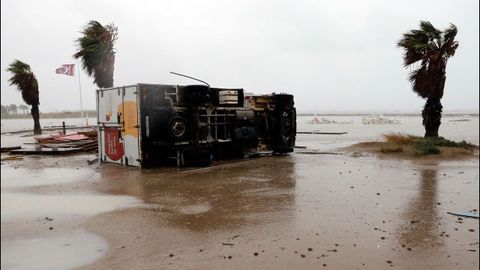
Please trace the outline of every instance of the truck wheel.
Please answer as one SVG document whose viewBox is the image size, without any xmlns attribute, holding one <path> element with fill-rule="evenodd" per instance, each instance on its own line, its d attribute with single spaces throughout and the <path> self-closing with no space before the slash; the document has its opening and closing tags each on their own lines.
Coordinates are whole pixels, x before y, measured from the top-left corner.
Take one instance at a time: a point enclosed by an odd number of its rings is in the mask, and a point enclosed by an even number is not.
<svg viewBox="0 0 480 270">
<path fill-rule="evenodd" d="M 171 136 L 173 140 L 178 141 L 185 140 L 188 136 L 188 134 L 189 128 L 187 119 L 181 116 L 174 116 L 170 121 L 169 129 L 170 135 Z"/>
</svg>

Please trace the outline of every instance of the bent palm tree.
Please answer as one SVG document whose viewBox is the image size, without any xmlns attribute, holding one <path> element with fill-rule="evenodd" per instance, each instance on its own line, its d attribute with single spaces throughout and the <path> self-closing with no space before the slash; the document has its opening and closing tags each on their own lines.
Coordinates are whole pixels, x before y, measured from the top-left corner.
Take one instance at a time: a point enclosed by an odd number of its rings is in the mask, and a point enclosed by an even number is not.
<svg viewBox="0 0 480 270">
<path fill-rule="evenodd" d="M 22 97 L 25 103 L 32 106 L 31 113 L 32 117 L 34 121 L 34 134 L 41 134 L 42 132 L 39 120 L 39 98 L 38 83 L 34 74 L 31 70 L 29 65 L 18 60 L 14 60 L 14 62 L 12 62 L 7 70 L 12 73 L 12 77 L 9 79 L 10 85 L 16 85 L 18 89 L 22 93 Z"/>
<path fill-rule="evenodd" d="M 412 30 L 404 34 L 402 39 L 398 41 L 397 46 L 404 49 L 403 59 L 406 68 L 420 61 L 420 65 L 410 73 L 409 79 L 413 87 L 413 91 L 423 98 L 427 100 L 422 111 L 423 123 L 425 127 L 425 137 L 438 137 L 438 130 L 441 123 L 441 115 L 443 107 L 440 101 L 443 96 L 446 77 L 446 65 L 449 58 L 454 55 L 459 43 L 454 40 L 457 33 L 457 29 L 455 25 L 451 24 L 448 28 L 443 31 L 436 29 L 429 21 L 420 21 L 420 29 Z"/>
<path fill-rule="evenodd" d="M 77 39 L 77 43 L 79 50 L 74 55 L 75 58 L 81 58 L 82 66 L 89 76 L 93 75 L 95 84 L 101 88 L 113 87 L 113 76 L 115 57 L 114 45 L 117 38 L 117 28 L 112 24 L 104 26 L 96 21 L 90 21 L 85 27 L 82 32 L 83 36 Z"/>
</svg>

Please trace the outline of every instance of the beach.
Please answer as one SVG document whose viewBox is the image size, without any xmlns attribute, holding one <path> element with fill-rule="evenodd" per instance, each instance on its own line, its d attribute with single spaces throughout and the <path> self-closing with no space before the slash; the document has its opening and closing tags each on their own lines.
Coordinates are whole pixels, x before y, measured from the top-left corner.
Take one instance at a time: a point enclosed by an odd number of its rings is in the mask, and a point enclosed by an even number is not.
<svg viewBox="0 0 480 270">
<path fill-rule="evenodd" d="M 297 131 L 348 132 L 343 135 L 298 134 L 296 144 L 303 147 L 288 155 L 230 161 L 206 168 L 161 168 L 142 170 L 109 164 L 87 163 L 96 158 L 96 154 L 82 154 L 67 156 L 25 156 L 23 160 L 2 162 L 1 186 L 2 198 L 1 207 L 2 268 L 7 269 L 270 269 L 440 269 L 479 269 L 479 220 L 451 215 L 446 212 L 479 210 L 479 166 L 478 151 L 474 157 L 458 160 L 439 160 L 431 157 L 406 159 L 380 157 L 370 153 L 355 153 L 344 148 L 359 142 L 382 140 L 382 133 L 401 132 L 422 136 L 424 131 L 419 116 L 389 116 L 402 124 L 363 125 L 361 115 L 325 115 L 319 116 L 339 122 L 352 120 L 352 124 L 306 124 L 312 115 L 297 117 Z M 444 116 L 439 134 L 448 139 L 479 144 L 479 114 Z M 34 139 L 6 133 L 2 135 L 2 147 Z M 2 120 L 2 133 L 12 131 L 13 120 Z"/>
</svg>

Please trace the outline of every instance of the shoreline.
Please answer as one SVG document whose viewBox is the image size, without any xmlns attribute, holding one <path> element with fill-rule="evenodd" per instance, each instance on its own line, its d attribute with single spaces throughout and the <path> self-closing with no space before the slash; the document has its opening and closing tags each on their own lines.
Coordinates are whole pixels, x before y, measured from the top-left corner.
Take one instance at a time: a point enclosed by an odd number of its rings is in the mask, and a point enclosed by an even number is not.
<svg viewBox="0 0 480 270">
<path fill-rule="evenodd" d="M 385 116 L 403 116 L 407 117 L 414 116 L 421 116 L 421 112 L 416 113 L 404 112 L 406 113 L 398 112 L 335 112 L 331 112 L 305 113 L 299 112 L 296 116 L 315 116 L 313 115 L 322 116 L 361 116 L 374 115 L 379 114 Z M 81 118 L 80 112 L 76 112 L 60 113 L 51 112 L 49 113 L 40 113 L 40 119 L 44 118 L 47 119 L 70 118 Z M 447 112 L 442 113 L 442 117 L 455 117 L 462 116 L 475 117 L 479 117 L 480 115 L 478 111 L 468 112 Z M 0 120 L 19 119 L 31 119 L 31 114 L 17 114 L 15 115 L 2 115 Z M 84 113 L 89 115 L 89 118 L 96 118 L 98 112 L 94 111 L 85 111 Z"/>
</svg>

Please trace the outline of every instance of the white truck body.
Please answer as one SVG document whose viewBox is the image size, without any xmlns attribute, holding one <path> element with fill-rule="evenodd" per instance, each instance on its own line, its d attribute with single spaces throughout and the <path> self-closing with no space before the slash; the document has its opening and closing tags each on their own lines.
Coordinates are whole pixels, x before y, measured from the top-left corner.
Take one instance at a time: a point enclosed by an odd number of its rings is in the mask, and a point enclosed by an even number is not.
<svg viewBox="0 0 480 270">
<path fill-rule="evenodd" d="M 139 113 L 138 85 L 129 86 L 97 90 L 97 116 L 99 135 L 98 134 L 99 152 L 99 160 L 103 162 L 115 163 L 140 167 L 141 165 L 140 128 Z"/>
</svg>

